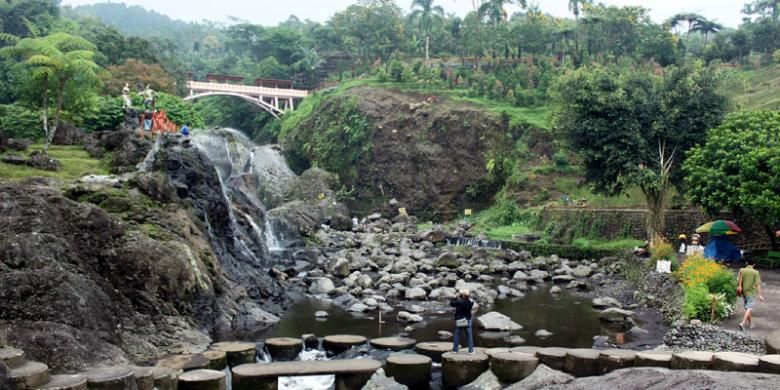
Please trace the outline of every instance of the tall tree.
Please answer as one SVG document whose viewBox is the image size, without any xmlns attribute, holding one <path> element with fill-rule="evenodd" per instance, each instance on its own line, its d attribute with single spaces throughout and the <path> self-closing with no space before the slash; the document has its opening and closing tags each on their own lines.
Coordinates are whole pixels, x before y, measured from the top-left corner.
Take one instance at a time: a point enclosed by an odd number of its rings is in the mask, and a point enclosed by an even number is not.
<svg viewBox="0 0 780 390">
<path fill-rule="evenodd" d="M 681 13 L 675 15 L 670 18 L 667 22 L 672 29 L 676 28 L 680 26 L 683 22 L 687 23 L 686 35 L 689 35 L 693 28 L 695 24 L 703 20 L 706 20 L 706 18 L 698 14 L 694 13 Z"/>
<path fill-rule="evenodd" d="M 749 15 L 763 15 L 769 17 L 774 21 L 780 20 L 780 0 L 756 0 L 751 3 L 747 3 L 743 9 L 742 13 Z"/>
<path fill-rule="evenodd" d="M 704 37 L 704 45 L 706 48 L 708 41 L 709 35 L 719 32 L 723 27 L 722 25 L 716 22 L 705 19 L 702 19 L 695 22 L 695 23 L 690 31 L 697 32 L 701 33 Z"/>
<path fill-rule="evenodd" d="M 700 142 L 707 130 L 719 124 L 727 108 L 727 100 L 719 91 L 719 80 L 716 71 L 697 63 L 681 67 L 670 68 L 664 77 L 652 76 L 651 72 L 619 66 L 583 68 L 561 78 L 556 89 L 556 95 L 561 106 L 557 122 L 572 148 L 581 156 L 585 169 L 586 180 L 596 192 L 608 195 L 623 194 L 627 188 L 638 187 L 644 193 L 648 210 L 646 224 L 649 239 L 653 239 L 664 232 L 664 211 L 668 193 L 671 187 L 680 183 L 679 165 L 688 150 Z"/>
<path fill-rule="evenodd" d="M 413 13 L 409 16 L 412 18 L 418 19 L 420 24 L 420 29 L 425 33 L 425 58 L 427 62 L 430 58 L 429 54 L 430 48 L 431 31 L 434 23 L 441 24 L 444 16 L 444 11 L 442 7 L 433 5 L 434 0 L 413 0 L 412 5 Z"/>
<path fill-rule="evenodd" d="M 494 27 L 498 27 L 498 24 L 507 19 L 507 14 L 505 6 L 514 3 L 516 3 L 523 8 L 527 7 L 527 0 L 485 0 L 478 8 L 479 17 L 486 18 L 493 23 Z"/>
<path fill-rule="evenodd" d="M 582 8 L 584 4 L 592 4 L 594 0 L 569 0 L 568 3 L 568 7 L 570 11 L 574 14 L 576 23 L 578 24 L 579 22 L 579 16 Z"/>
<path fill-rule="evenodd" d="M 20 40 L 13 46 L 8 46 L 0 49 L 0 53 L 5 54 L 15 55 L 21 58 L 22 64 L 30 69 L 32 78 L 37 81 L 41 90 L 41 102 L 43 129 L 46 138 L 44 152 L 48 153 L 49 146 L 59 126 L 64 103 L 65 90 L 73 83 L 79 83 L 86 91 L 91 82 L 97 79 L 97 75 L 101 68 L 94 62 L 96 46 L 83 38 L 64 33 L 54 33 L 45 37 L 39 38 L 25 38 Z M 49 107 L 50 93 L 53 88 L 55 95 L 55 111 L 53 123 L 49 124 Z"/>
</svg>

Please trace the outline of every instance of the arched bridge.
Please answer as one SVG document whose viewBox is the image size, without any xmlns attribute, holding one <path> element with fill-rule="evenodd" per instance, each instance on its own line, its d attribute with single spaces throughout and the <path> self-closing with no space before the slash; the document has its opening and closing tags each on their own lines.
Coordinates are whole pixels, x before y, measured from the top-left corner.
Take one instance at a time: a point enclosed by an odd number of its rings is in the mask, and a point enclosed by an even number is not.
<svg viewBox="0 0 780 390">
<path fill-rule="evenodd" d="M 307 97 L 309 93 L 307 90 L 301 90 L 289 88 L 281 88 L 232 84 L 213 82 L 203 82 L 190 80 L 186 82 L 189 90 L 189 95 L 183 99 L 186 101 L 211 96 L 232 96 L 240 98 L 250 102 L 265 110 L 275 117 L 279 118 L 286 109 L 293 110 L 295 106 L 295 99 L 301 99 Z"/>
</svg>

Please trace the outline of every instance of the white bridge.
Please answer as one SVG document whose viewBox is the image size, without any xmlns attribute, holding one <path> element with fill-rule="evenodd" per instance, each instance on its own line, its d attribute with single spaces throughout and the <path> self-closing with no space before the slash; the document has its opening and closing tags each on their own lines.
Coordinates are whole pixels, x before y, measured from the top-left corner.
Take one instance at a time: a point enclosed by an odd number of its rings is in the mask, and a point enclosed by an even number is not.
<svg viewBox="0 0 780 390">
<path fill-rule="evenodd" d="M 189 90 L 189 95 L 183 99 L 186 101 L 211 96 L 231 96 L 240 98 L 250 102 L 262 108 L 278 119 L 286 110 L 294 110 L 295 104 L 295 99 L 302 99 L 308 96 L 309 91 L 289 88 L 273 88 L 257 86 L 242 85 L 223 83 L 191 81 L 187 81 L 187 86 Z"/>
</svg>

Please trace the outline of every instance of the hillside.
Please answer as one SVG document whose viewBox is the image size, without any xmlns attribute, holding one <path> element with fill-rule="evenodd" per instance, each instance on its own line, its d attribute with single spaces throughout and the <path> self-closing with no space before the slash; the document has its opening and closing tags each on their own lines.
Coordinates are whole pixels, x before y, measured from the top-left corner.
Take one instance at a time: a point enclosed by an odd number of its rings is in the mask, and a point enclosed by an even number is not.
<svg viewBox="0 0 780 390">
<path fill-rule="evenodd" d="M 780 65 L 776 64 L 771 66 L 766 67 L 755 70 L 747 70 L 739 72 L 736 78 L 733 82 L 733 88 L 729 89 L 736 108 L 740 110 L 780 110 L 780 94 L 778 94 L 778 88 L 780 88 Z"/>
</svg>

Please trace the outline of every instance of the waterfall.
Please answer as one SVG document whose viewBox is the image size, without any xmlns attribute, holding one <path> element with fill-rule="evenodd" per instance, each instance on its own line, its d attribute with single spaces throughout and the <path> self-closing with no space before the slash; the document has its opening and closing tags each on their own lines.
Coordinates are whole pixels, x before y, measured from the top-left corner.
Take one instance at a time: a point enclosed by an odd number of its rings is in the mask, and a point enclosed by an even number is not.
<svg viewBox="0 0 780 390">
<path fill-rule="evenodd" d="M 287 165 L 278 147 L 270 145 L 256 145 L 241 132 L 231 129 L 210 130 L 193 133 L 192 140 L 196 147 L 214 163 L 224 200 L 229 208 L 228 212 L 236 247 L 242 252 L 256 259 L 261 255 L 282 252 L 285 248 L 285 238 L 283 232 L 276 231 L 274 223 L 268 217 L 267 210 L 282 204 L 286 192 L 296 176 Z M 253 247 L 262 249 L 252 251 Z"/>
<path fill-rule="evenodd" d="M 141 172 L 147 172 L 152 166 L 155 160 L 156 156 L 159 151 L 161 144 L 162 136 L 157 136 L 156 140 L 150 150 L 145 157 L 143 161 L 136 166 L 137 170 Z"/>
<path fill-rule="evenodd" d="M 447 244 L 453 246 L 464 246 L 489 249 L 500 250 L 502 249 L 502 242 L 500 241 L 484 239 L 467 237 L 448 237 L 447 240 Z"/>
</svg>

